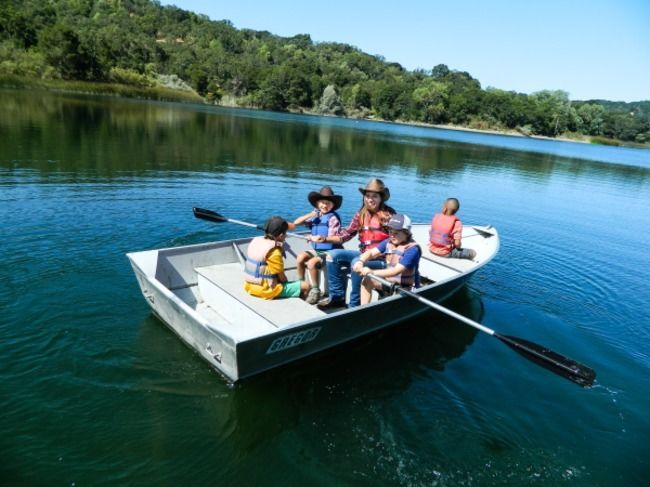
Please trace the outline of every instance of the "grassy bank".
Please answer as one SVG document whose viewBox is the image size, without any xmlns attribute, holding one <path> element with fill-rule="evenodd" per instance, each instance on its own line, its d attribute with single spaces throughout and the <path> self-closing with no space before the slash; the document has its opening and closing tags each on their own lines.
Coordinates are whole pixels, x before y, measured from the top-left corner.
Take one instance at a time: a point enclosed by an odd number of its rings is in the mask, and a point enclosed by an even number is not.
<svg viewBox="0 0 650 487">
<path fill-rule="evenodd" d="M 0 79 L 0 87 L 19 89 L 32 89 L 36 88 L 64 92 L 108 95 L 132 98 L 152 100 L 197 103 L 203 103 L 204 99 L 195 92 L 168 88 L 162 86 L 144 87 L 111 83 L 101 83 L 77 81 L 33 79 L 5 76 Z"/>
</svg>

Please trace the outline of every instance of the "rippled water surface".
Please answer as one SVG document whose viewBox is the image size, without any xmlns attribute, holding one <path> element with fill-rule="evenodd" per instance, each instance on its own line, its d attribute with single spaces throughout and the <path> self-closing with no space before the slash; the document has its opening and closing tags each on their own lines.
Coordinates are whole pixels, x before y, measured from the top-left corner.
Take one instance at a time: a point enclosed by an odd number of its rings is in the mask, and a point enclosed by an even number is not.
<svg viewBox="0 0 650 487">
<path fill-rule="evenodd" d="M 650 268 L 650 151 L 634 150 L 327 118 L 0 90 L 0 309 L 0 485 L 440 485 L 645 485 L 650 471 L 650 324 L 648 275 Z M 255 234 L 253 229 L 228 224 L 214 225 L 192 218 L 191 206 L 208 207 L 232 218 L 259 223 L 276 212 L 293 218 L 308 211 L 307 193 L 329 183 L 345 197 L 341 215 L 348 221 L 361 202 L 358 190 L 371 177 L 381 177 L 392 190 L 391 205 L 418 221 L 428 221 L 446 196 L 458 196 L 464 222 L 495 225 L 503 238 L 500 254 L 446 305 L 500 332 L 532 340 L 597 369 L 597 386 L 585 390 L 527 361 L 496 340 L 436 313 L 230 387 L 148 311 L 124 253 Z"/>
</svg>

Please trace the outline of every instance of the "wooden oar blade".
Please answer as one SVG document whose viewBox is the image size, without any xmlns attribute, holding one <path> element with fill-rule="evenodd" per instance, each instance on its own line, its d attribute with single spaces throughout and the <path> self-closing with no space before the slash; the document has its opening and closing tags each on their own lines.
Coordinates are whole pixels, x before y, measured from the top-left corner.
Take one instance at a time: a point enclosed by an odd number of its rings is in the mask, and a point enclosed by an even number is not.
<svg viewBox="0 0 650 487">
<path fill-rule="evenodd" d="M 493 335 L 521 355 L 535 363 L 583 387 L 591 387 L 595 379 L 596 375 L 594 370 L 586 366 L 535 343 L 516 337 L 501 335 L 496 333 Z"/>
<path fill-rule="evenodd" d="M 226 222 L 229 220 L 218 213 L 211 210 L 194 207 L 193 210 L 194 216 L 197 218 L 214 222 Z"/>
</svg>

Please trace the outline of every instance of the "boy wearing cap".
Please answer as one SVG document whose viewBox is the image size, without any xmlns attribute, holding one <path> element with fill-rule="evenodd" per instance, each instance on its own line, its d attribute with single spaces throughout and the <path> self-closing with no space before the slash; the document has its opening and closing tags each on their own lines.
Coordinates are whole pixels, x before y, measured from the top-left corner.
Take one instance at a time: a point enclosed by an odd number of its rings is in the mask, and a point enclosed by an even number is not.
<svg viewBox="0 0 650 487">
<path fill-rule="evenodd" d="M 304 299 L 309 289 L 309 285 L 303 281 L 288 281 L 284 272 L 284 260 L 283 245 L 289 225 L 287 221 L 277 215 L 268 219 L 264 227 L 265 235 L 254 238 L 250 243 L 247 250 L 247 256 L 244 267 L 244 290 L 254 296 L 266 299 L 274 299 L 294 297 L 300 297 Z"/>
<path fill-rule="evenodd" d="M 370 303 L 372 289 L 381 289 L 381 284 L 367 277 L 370 273 L 409 289 L 419 287 L 419 275 L 418 268 L 422 252 L 420 247 L 414 240 L 411 233 L 411 219 L 405 214 L 394 214 L 387 224 L 390 236 L 376 247 L 364 252 L 353 265 L 353 271 L 363 276 L 361 295 L 361 305 Z M 366 262 L 385 255 L 384 268 L 375 269 L 365 266 Z"/>
<path fill-rule="evenodd" d="M 304 281 L 305 277 L 305 268 L 308 268 L 311 281 L 311 287 L 305 301 L 310 304 L 316 304 L 321 297 L 321 293 L 319 285 L 319 272 L 327 251 L 343 248 L 341 243 L 333 243 L 331 237 L 338 237 L 341 233 L 341 220 L 336 210 L 341 206 L 343 197 L 339 195 L 335 195 L 330 186 L 323 186 L 318 193 L 314 191 L 308 194 L 308 202 L 314 207 L 313 211 L 296 219 L 293 224 L 289 224 L 289 228 L 294 228 L 298 225 L 304 224 L 311 228 L 311 234 L 308 238 L 314 250 L 304 251 L 297 255 L 297 271 L 299 280 Z"/>
</svg>

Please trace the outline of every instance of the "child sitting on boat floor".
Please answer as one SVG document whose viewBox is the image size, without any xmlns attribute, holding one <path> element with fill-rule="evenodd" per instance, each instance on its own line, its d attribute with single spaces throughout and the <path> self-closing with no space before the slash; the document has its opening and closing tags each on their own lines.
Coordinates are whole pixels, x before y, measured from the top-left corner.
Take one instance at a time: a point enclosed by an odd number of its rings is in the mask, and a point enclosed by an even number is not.
<svg viewBox="0 0 650 487">
<path fill-rule="evenodd" d="M 308 238 L 313 248 L 297 255 L 297 270 L 299 281 L 305 281 L 305 268 L 308 269 L 311 282 L 311 287 L 305 301 L 310 304 L 316 304 L 322 296 L 319 285 L 319 270 L 322 266 L 327 251 L 342 248 L 341 242 L 334 243 L 329 238 L 341 236 L 341 220 L 336 211 L 342 204 L 342 196 L 334 194 L 330 186 L 323 186 L 319 192 L 310 192 L 307 199 L 314 208 L 311 212 L 296 219 L 293 223 L 288 225 L 291 230 L 298 225 L 304 224 L 311 228 L 311 234 Z"/>
<path fill-rule="evenodd" d="M 462 223 L 456 215 L 460 206 L 458 199 L 454 198 L 447 198 L 444 203 L 440 213 L 436 213 L 433 218 L 430 229 L 429 246 L 429 251 L 434 254 L 442 257 L 446 257 L 466 259 L 473 259 L 476 255 L 476 251 L 472 249 L 464 249 L 461 247 L 462 227 Z"/>
<path fill-rule="evenodd" d="M 419 287 L 419 263 L 422 252 L 420 246 L 414 241 L 411 231 L 411 220 L 406 214 L 394 214 L 387 224 L 390 237 L 381 242 L 378 246 L 364 252 L 353 265 L 353 271 L 364 277 L 361 290 L 360 301 L 362 305 L 371 302 L 371 293 L 373 289 L 381 289 L 382 285 L 367 276 L 372 274 L 403 287 L 410 289 Z M 371 268 L 366 266 L 366 261 L 376 259 L 382 255 L 386 258 L 383 262 L 383 268 Z"/>
<path fill-rule="evenodd" d="M 256 237 L 250 242 L 247 251 L 247 256 L 244 267 L 244 290 L 254 296 L 266 299 L 274 299 L 296 297 L 305 298 L 310 287 L 305 281 L 288 281 L 284 272 L 284 258 L 283 245 L 289 225 L 287 221 L 278 216 L 273 216 L 267 220 L 264 226 L 265 235 Z"/>
</svg>

